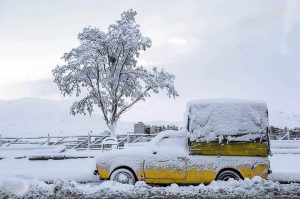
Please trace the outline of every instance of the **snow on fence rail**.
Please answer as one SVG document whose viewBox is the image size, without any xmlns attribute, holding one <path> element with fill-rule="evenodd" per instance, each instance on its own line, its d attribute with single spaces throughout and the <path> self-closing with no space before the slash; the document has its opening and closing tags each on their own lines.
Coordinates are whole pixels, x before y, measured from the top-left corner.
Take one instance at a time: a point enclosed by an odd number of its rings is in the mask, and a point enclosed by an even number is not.
<svg viewBox="0 0 300 199">
<path fill-rule="evenodd" d="M 271 152 L 274 154 L 300 154 L 300 140 L 271 140 Z"/>
<path fill-rule="evenodd" d="M 68 149 L 102 149 L 106 146 L 103 145 L 111 145 L 110 143 L 106 144 L 105 141 L 110 136 L 106 135 L 85 135 L 63 136 L 50 136 L 48 133 L 48 136 L 32 137 L 2 137 L 0 133 L 0 147 L 7 147 L 19 145 L 26 145 L 49 146 L 53 146 L 64 145 Z M 123 148 L 126 143 L 131 144 L 144 142 L 148 142 L 158 134 L 137 134 L 127 133 L 129 134 L 117 135 L 117 148 Z"/>
</svg>

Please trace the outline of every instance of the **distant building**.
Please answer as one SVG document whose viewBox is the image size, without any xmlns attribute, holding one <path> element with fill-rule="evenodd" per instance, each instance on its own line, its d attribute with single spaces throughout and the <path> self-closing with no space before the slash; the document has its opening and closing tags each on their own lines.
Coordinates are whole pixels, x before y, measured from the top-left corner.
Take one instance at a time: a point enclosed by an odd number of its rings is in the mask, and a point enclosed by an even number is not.
<svg viewBox="0 0 300 199">
<path fill-rule="evenodd" d="M 300 128 L 299 127 L 295 127 L 295 128 L 289 130 L 290 138 L 291 139 L 299 139 L 300 137 Z"/>
<path fill-rule="evenodd" d="M 146 125 L 142 122 L 137 122 L 139 123 L 135 123 L 134 126 L 134 133 L 137 134 L 145 134 Z"/>
<path fill-rule="evenodd" d="M 168 126 L 160 125 L 146 125 L 142 122 L 139 122 L 134 124 L 134 133 L 137 134 L 153 134 L 158 133 L 165 130 L 174 130 L 178 131 L 178 127 L 174 125 L 166 125 Z"/>
<path fill-rule="evenodd" d="M 172 125 L 167 125 L 167 130 L 174 130 L 178 131 L 178 126 Z"/>
</svg>

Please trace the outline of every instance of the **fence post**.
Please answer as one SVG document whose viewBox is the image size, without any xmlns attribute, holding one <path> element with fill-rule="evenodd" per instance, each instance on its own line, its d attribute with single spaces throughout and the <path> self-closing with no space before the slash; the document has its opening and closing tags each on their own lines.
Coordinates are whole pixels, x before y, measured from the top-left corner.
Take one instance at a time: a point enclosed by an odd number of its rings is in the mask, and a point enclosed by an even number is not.
<svg viewBox="0 0 300 199">
<path fill-rule="evenodd" d="M 286 127 L 285 126 L 284 130 L 287 136 L 287 139 L 290 140 L 290 130 Z"/>
<path fill-rule="evenodd" d="M 2 134 L 0 134 L 0 147 L 2 147 Z"/>
<path fill-rule="evenodd" d="M 130 134 L 131 133 L 127 132 L 127 142 L 129 145 L 130 141 Z"/>
<path fill-rule="evenodd" d="M 92 132 L 91 130 L 88 134 L 88 141 L 87 139 L 88 143 L 87 142 L 88 146 L 87 146 L 89 150 L 90 146 L 91 140 L 90 132 Z"/>
<path fill-rule="evenodd" d="M 48 132 L 47 143 L 48 147 L 50 144 L 50 136 Z"/>
</svg>

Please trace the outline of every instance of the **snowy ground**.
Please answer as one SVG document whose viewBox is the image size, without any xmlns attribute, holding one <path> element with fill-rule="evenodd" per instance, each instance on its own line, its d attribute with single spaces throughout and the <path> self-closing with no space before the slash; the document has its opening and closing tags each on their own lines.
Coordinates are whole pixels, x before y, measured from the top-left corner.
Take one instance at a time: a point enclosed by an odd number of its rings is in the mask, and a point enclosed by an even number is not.
<svg viewBox="0 0 300 199">
<path fill-rule="evenodd" d="M 227 182 L 213 182 L 206 186 L 202 184 L 197 186 L 179 186 L 175 184 L 164 187 L 158 187 L 150 186 L 142 182 L 138 182 L 134 185 L 125 185 L 110 181 L 99 183 L 79 184 L 74 181 L 61 180 L 53 184 L 47 184 L 42 181 L 36 180 L 28 180 L 12 179 L 2 181 L 0 192 L 0 198 L 138 198 L 168 198 L 172 199 L 181 198 L 284 198 L 300 198 L 300 184 L 295 183 L 287 184 L 282 184 L 268 180 L 263 180 L 258 177 L 251 179 L 252 180 L 247 179 L 243 181 L 237 181 L 231 180 Z"/>
<path fill-rule="evenodd" d="M 63 198 L 66 196 L 77 198 L 83 197 L 96 198 L 139 198 L 143 197 L 154 198 L 163 198 L 161 197 L 173 198 L 216 197 L 220 197 L 225 198 L 229 196 L 238 198 L 243 197 L 267 197 L 271 198 L 276 197 L 300 197 L 300 184 L 296 183 L 282 184 L 276 180 L 285 181 L 290 180 L 300 182 L 300 154 L 275 154 L 271 159 L 271 166 L 273 171 L 268 180 L 262 180 L 258 178 L 241 182 L 232 181 L 227 183 L 219 182 L 214 182 L 207 186 L 202 185 L 196 186 L 178 186 L 174 184 L 166 187 L 151 187 L 139 181 L 135 186 L 123 185 L 112 182 L 100 182 L 97 176 L 92 175 L 95 165 L 94 158 L 79 159 L 59 160 L 31 161 L 25 158 L 21 159 L 7 158 L 0 160 L 0 198 L 16 197 L 25 198 L 31 197 L 36 198 Z"/>
<path fill-rule="evenodd" d="M 257 178 L 240 182 L 233 181 L 229 182 L 214 182 L 206 186 L 202 185 L 196 186 L 178 186 L 174 184 L 166 187 L 152 187 L 139 182 L 134 186 L 117 184 L 113 182 L 101 182 L 98 177 L 91 174 L 95 168 L 95 163 L 94 158 L 90 158 L 59 160 L 30 161 L 25 156 L 29 157 L 36 155 L 61 155 L 60 149 L 51 147 L 34 149 L 26 148 L 0 148 L 0 156 L 4 157 L 0 162 L 0 199 L 5 198 L 13 198 L 17 197 L 24 198 L 64 198 L 67 196 L 71 198 L 80 198 L 84 197 L 93 198 L 139 198 L 143 197 L 152 198 L 219 198 L 227 198 L 228 196 L 232 198 L 263 197 L 285 197 L 289 198 L 294 197 L 300 198 L 300 156 L 298 147 L 298 143 L 289 143 L 289 149 L 282 142 L 272 144 L 274 156 L 270 157 L 273 173 L 269 176 L 269 180 L 262 180 Z M 68 156 L 92 156 L 103 152 L 94 150 L 88 151 L 76 151 L 68 150 L 62 154 Z"/>
</svg>

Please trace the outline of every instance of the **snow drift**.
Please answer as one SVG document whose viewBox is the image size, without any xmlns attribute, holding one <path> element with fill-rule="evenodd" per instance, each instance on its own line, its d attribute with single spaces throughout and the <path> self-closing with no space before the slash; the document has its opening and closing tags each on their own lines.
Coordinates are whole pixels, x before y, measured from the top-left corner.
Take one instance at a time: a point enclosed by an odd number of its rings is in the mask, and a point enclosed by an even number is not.
<svg viewBox="0 0 300 199">
<path fill-rule="evenodd" d="M 131 199 L 140 198 L 166 198 L 170 199 L 183 198 L 295 198 L 299 197 L 300 184 L 295 183 L 289 184 L 282 184 L 255 177 L 256 178 L 240 181 L 230 180 L 226 182 L 220 181 L 213 181 L 210 185 L 206 186 L 202 184 L 195 186 L 179 186 L 176 184 L 164 187 L 152 187 L 140 181 L 133 185 L 128 185 L 110 181 L 104 182 L 100 184 L 79 184 L 73 181 L 59 181 L 54 184 L 47 184 L 41 181 L 35 180 L 23 180 L 21 181 L 17 179 L 11 180 L 10 185 L 18 185 L 19 188 L 5 186 L 0 179 L 0 198 L 56 198 L 60 199 L 67 198 L 88 198 L 92 199 L 101 198 L 133 198 Z"/>
</svg>

